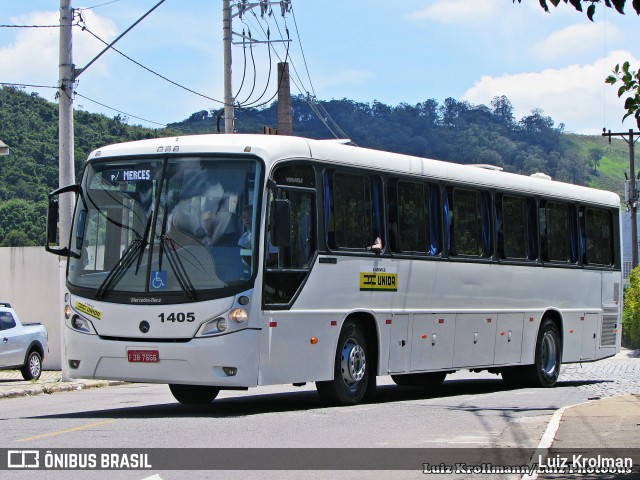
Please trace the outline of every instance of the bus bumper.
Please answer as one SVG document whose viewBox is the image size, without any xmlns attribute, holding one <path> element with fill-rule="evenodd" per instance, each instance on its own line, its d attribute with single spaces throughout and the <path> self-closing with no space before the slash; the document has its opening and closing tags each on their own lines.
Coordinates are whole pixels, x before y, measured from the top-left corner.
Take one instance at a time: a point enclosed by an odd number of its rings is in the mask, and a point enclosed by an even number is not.
<svg viewBox="0 0 640 480">
<path fill-rule="evenodd" d="M 66 358 L 69 366 L 69 375 L 74 378 L 87 378 L 152 383 L 166 383 L 228 387 L 252 387 L 257 385 L 260 330 L 247 329 L 221 336 L 204 338 L 195 338 L 187 342 L 145 342 L 102 339 L 98 336 L 79 333 L 67 327 L 65 333 Z M 130 361 L 128 353 L 132 350 L 148 353 L 141 357 L 155 361 Z M 157 360 L 152 354 L 157 351 Z"/>
</svg>

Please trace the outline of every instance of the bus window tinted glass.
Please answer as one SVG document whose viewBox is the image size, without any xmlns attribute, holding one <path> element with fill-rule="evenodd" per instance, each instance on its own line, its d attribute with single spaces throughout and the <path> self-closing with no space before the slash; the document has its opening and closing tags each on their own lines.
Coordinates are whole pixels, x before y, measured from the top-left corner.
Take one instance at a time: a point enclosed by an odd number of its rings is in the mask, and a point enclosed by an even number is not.
<svg viewBox="0 0 640 480">
<path fill-rule="evenodd" d="M 586 263 L 592 265 L 611 265 L 613 262 L 612 233 L 612 217 L 610 212 L 605 210 L 587 208 L 585 211 L 585 226 L 586 248 Z"/>
<path fill-rule="evenodd" d="M 504 196 L 502 200 L 502 213 L 504 244 L 504 255 L 506 258 L 519 259 L 525 259 L 527 256 L 527 245 L 526 241 L 527 235 L 527 221 L 525 205 L 526 201 L 522 198 Z"/>
<path fill-rule="evenodd" d="M 481 197 L 478 192 L 467 190 L 454 189 L 453 194 L 453 221 L 454 243 L 454 251 L 456 255 L 473 256 L 479 256 L 483 255 L 482 244 Z"/>
<path fill-rule="evenodd" d="M 430 241 L 429 228 L 429 211 L 427 201 L 427 189 L 426 185 L 414 183 L 402 182 L 398 182 L 398 224 L 399 250 L 402 252 L 419 252 L 423 253 L 427 252 Z"/>
<path fill-rule="evenodd" d="M 363 249 L 372 244 L 372 214 L 371 184 L 369 176 L 337 173 L 333 177 L 334 194 L 332 204 L 333 213 L 331 217 L 333 225 L 329 224 L 329 232 L 334 231 L 336 248 L 350 248 Z"/>
<path fill-rule="evenodd" d="M 543 258 L 547 261 L 570 262 L 574 256 L 571 249 L 575 233 L 572 229 L 575 229 L 574 222 L 570 221 L 570 212 L 568 204 L 549 202 L 543 203 L 543 208 L 540 216 L 543 251 Z"/>
</svg>

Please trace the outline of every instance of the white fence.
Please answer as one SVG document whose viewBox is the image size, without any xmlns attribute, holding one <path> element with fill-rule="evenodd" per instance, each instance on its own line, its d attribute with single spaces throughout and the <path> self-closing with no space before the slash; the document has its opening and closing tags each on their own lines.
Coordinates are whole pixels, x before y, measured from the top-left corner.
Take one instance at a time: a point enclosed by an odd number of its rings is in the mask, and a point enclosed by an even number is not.
<svg viewBox="0 0 640 480">
<path fill-rule="evenodd" d="M 43 364 L 44 369 L 55 370 L 61 369 L 61 338 L 63 313 L 62 282 L 64 275 L 65 262 L 61 263 L 59 257 L 46 252 L 44 247 L 18 247 L 16 248 L 0 248 L 0 301 L 7 302 L 11 304 L 23 322 L 42 322 L 46 327 L 48 332 L 49 352 Z"/>
</svg>

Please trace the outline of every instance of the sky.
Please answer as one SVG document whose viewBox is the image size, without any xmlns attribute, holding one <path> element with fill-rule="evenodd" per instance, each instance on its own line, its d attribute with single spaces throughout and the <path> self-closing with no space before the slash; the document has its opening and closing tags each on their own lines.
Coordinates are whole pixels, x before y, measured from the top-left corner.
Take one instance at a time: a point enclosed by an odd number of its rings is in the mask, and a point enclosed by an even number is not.
<svg viewBox="0 0 640 480">
<path fill-rule="evenodd" d="M 629 4 L 626 16 L 599 5 L 593 22 L 563 2 L 546 14 L 535 0 L 453 0 L 291 0 L 292 10 L 282 18 L 278 1 L 273 4 L 273 15 L 262 18 L 257 8 L 233 19 L 232 32 L 265 41 L 268 30 L 272 41 L 289 37 L 290 43 L 257 44 L 251 49 L 233 45 L 232 89 L 239 103 L 258 106 L 274 96 L 277 82 L 274 64 L 287 58 L 290 62 L 292 94 L 313 94 L 318 100 L 345 99 L 366 103 L 379 102 L 392 106 L 404 103 L 414 105 L 432 98 L 441 103 L 448 97 L 489 106 L 493 97 L 505 95 L 512 102 L 516 121 L 538 108 L 571 133 L 599 135 L 604 127 L 615 132 L 637 127 L 632 117 L 622 124 L 624 100 L 617 97 L 617 88 L 603 83 L 615 65 L 629 60 L 635 69 L 640 68 L 640 20 Z M 195 112 L 222 108 L 223 93 L 222 0 L 166 0 L 114 46 L 137 63 L 109 50 L 79 76 L 73 108 L 112 117 L 122 112 L 130 124 L 156 127 L 186 119 Z M 10 28 L 6 25 L 56 25 L 59 21 L 59 0 L 1 0 L 0 26 L 0 82 L 55 87 L 58 83 L 58 28 Z M 95 36 L 109 43 L 157 4 L 158 0 L 71 0 L 85 29 L 73 28 L 73 61 L 77 68 L 85 67 L 105 46 Z M 23 87 L 54 102 L 55 88 Z"/>
</svg>

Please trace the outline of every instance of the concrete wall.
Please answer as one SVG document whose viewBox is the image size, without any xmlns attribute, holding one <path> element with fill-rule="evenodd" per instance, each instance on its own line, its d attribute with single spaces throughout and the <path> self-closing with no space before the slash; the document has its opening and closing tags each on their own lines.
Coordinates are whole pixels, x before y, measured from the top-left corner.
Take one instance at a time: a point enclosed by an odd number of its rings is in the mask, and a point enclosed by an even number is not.
<svg viewBox="0 0 640 480">
<path fill-rule="evenodd" d="M 48 332 L 49 352 L 45 357 L 43 368 L 61 370 L 61 335 L 63 323 L 62 300 L 62 284 L 64 270 L 66 262 L 60 262 L 60 258 L 45 251 L 44 247 L 19 247 L 17 248 L 0 248 L 0 301 L 9 302 L 16 311 L 22 322 L 39 322 L 44 324 Z"/>
</svg>

